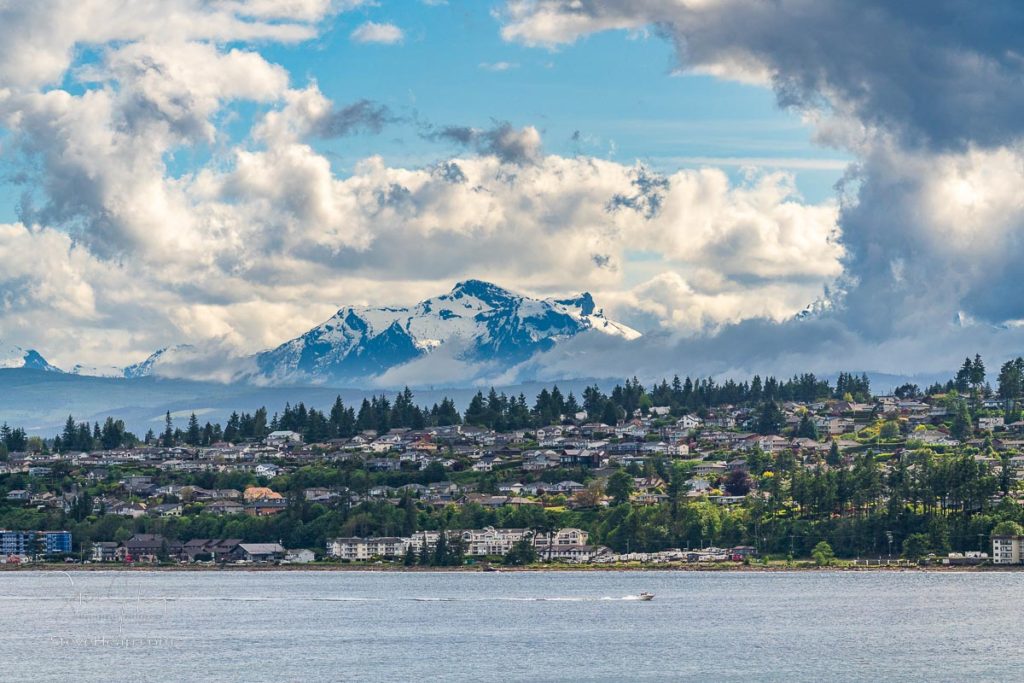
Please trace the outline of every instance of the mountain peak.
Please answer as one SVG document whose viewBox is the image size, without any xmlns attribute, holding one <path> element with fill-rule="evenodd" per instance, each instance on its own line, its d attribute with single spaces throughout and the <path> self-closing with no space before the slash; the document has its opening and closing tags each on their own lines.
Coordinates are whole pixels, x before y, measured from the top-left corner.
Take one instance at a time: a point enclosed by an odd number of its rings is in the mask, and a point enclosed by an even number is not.
<svg viewBox="0 0 1024 683">
<path fill-rule="evenodd" d="M 154 370 L 160 365 L 173 359 L 177 354 L 186 353 L 194 349 L 193 345 L 187 344 L 179 344 L 174 346 L 161 348 L 142 361 L 128 366 L 123 371 L 123 376 L 128 379 L 145 377 L 155 374 Z"/>
<path fill-rule="evenodd" d="M 33 349 L 25 349 L 19 346 L 10 346 L 6 347 L 0 342 L 0 368 L 23 368 L 41 370 L 52 372 L 63 372 L 48 362 L 40 353 Z"/>
<path fill-rule="evenodd" d="M 641 333 L 605 317 L 589 292 L 565 299 L 527 297 L 481 279 L 468 279 L 457 283 L 448 293 L 424 300 L 413 306 L 341 307 L 332 318 L 283 344 L 252 357 L 259 379 L 272 381 L 363 382 L 435 352 L 447 345 L 446 359 L 487 368 L 512 367 L 577 335 L 600 333 L 628 341 L 638 338 Z M 134 379 L 163 374 L 188 362 L 195 349 L 187 343 L 158 350 L 144 360 L 121 369 L 74 366 L 71 374 Z M 0 368 L 34 368 L 58 371 L 34 351 L 0 345 Z M 241 370 L 238 378 L 256 378 L 246 370 Z"/>
<path fill-rule="evenodd" d="M 449 298 L 456 299 L 467 297 L 472 297 L 488 303 L 516 298 L 515 294 L 508 290 L 489 282 L 477 279 L 467 279 L 456 284 L 448 295 Z"/>
<path fill-rule="evenodd" d="M 596 305 L 592 296 L 589 292 L 584 292 L 574 298 L 559 300 L 556 302 L 565 306 L 579 308 L 582 315 L 587 316 L 593 315 L 596 309 Z"/>
<path fill-rule="evenodd" d="M 472 363 L 515 365 L 576 335 L 594 331 L 628 340 L 641 336 L 636 331 L 605 318 L 588 292 L 565 300 L 530 298 L 478 278 L 458 282 L 447 294 L 424 300 L 412 307 L 344 307 L 328 321 L 272 350 L 258 354 L 256 360 L 262 376 L 274 379 L 308 378 L 337 381 L 360 381 L 434 352 L 449 342 L 457 360 Z"/>
</svg>

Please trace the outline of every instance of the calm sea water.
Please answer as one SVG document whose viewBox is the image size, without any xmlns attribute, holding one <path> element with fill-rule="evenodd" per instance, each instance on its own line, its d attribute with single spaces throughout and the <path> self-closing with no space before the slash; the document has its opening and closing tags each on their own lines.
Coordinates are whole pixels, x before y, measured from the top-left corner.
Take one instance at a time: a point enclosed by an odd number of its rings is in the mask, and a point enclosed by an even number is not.
<svg viewBox="0 0 1024 683">
<path fill-rule="evenodd" d="M 1021 680 L 1024 664 L 1019 632 L 1024 621 L 1024 573 L 723 573 L 657 572 L 445 573 L 289 572 L 4 572 L 0 577 L 0 678 L 5 681 L 185 681 L 546 681 L 697 680 L 736 681 Z M 645 590 L 657 593 L 653 602 L 641 602 L 631 597 Z"/>
</svg>

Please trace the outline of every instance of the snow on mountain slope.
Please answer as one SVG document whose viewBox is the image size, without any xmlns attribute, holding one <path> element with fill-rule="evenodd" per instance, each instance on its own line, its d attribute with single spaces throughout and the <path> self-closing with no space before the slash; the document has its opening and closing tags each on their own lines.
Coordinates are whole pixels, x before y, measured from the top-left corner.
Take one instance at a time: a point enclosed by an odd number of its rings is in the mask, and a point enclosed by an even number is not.
<svg viewBox="0 0 1024 683">
<path fill-rule="evenodd" d="M 193 346 L 186 344 L 180 344 L 175 346 L 159 349 L 143 361 L 125 367 L 122 373 L 123 377 L 130 379 L 149 376 L 153 374 L 159 374 L 157 371 L 161 365 L 171 364 L 181 355 L 192 350 Z"/>
<path fill-rule="evenodd" d="M 345 380 L 369 377 L 420 357 L 446 344 L 458 344 L 461 357 L 472 361 L 516 363 L 548 349 L 561 340 L 592 331 L 632 340 L 641 336 L 637 331 L 608 319 L 596 308 L 590 293 L 571 299 L 532 299 L 479 280 L 467 280 L 456 285 L 449 293 L 426 300 L 410 307 L 345 307 L 324 323 L 301 336 L 256 356 L 260 374 L 269 379 L 302 378 Z"/>
<path fill-rule="evenodd" d="M 100 367 L 77 364 L 68 371 L 70 374 L 91 377 L 114 378 L 119 378 L 124 376 L 124 369 L 114 366 L 106 366 Z"/>
<path fill-rule="evenodd" d="M 553 347 L 558 342 L 583 334 L 605 334 L 628 342 L 639 337 L 641 333 L 605 317 L 588 292 L 569 299 L 532 299 L 478 279 L 458 283 L 450 292 L 407 307 L 344 307 L 322 324 L 272 350 L 245 357 L 218 348 L 185 344 L 160 349 L 144 360 L 124 368 L 75 365 L 69 373 L 81 376 L 139 378 L 148 376 L 281 382 L 361 382 L 445 348 L 445 356 L 470 364 L 511 367 Z M 60 372 L 35 351 L 0 344 L 0 368 L 32 368 Z"/>
<path fill-rule="evenodd" d="M 25 368 L 42 370 L 54 372 L 63 372 L 58 368 L 50 364 L 43 356 L 33 349 L 27 349 L 14 345 L 5 345 L 0 340 L 0 369 Z"/>
</svg>

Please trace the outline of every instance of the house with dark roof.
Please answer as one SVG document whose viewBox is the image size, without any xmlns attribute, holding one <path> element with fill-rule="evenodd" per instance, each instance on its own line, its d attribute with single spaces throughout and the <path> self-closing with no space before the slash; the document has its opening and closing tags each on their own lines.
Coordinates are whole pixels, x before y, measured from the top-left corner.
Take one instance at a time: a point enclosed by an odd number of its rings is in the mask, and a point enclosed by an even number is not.
<svg viewBox="0 0 1024 683">
<path fill-rule="evenodd" d="M 180 542 L 168 539 L 158 534 L 136 534 L 121 545 L 117 550 L 117 559 L 125 561 L 146 562 L 155 562 L 162 558 L 173 557 L 178 557 L 181 553 L 182 546 Z"/>
<path fill-rule="evenodd" d="M 278 561 L 284 558 L 286 550 L 279 544 L 275 543 L 244 543 L 239 546 L 242 559 L 253 562 L 263 562 Z"/>
</svg>

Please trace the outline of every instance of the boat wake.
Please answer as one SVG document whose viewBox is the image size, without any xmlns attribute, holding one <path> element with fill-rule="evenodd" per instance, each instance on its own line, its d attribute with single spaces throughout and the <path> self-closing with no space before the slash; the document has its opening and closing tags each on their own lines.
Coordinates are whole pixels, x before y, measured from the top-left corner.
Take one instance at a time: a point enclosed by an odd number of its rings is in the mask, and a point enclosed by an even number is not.
<svg viewBox="0 0 1024 683">
<path fill-rule="evenodd" d="M 641 597 L 637 595 L 629 595 L 620 597 L 606 596 L 597 597 L 593 596 L 563 596 L 541 597 L 418 597 L 411 599 L 417 602 L 588 602 L 611 601 L 641 601 Z"/>
<path fill-rule="evenodd" d="M 194 602 L 249 602 L 256 603 L 289 601 L 355 603 L 396 601 L 401 602 L 510 602 L 589 602 L 612 601 L 641 601 L 641 597 L 637 595 L 615 596 L 497 596 L 471 597 L 404 597 L 382 598 L 344 596 L 189 596 L 156 595 L 88 595 L 88 601 L 125 602 L 129 601 Z M 39 602 L 56 601 L 66 601 L 68 597 L 52 596 L 36 596 L 0 595 L 0 601 L 12 601 L 23 600 Z"/>
</svg>

